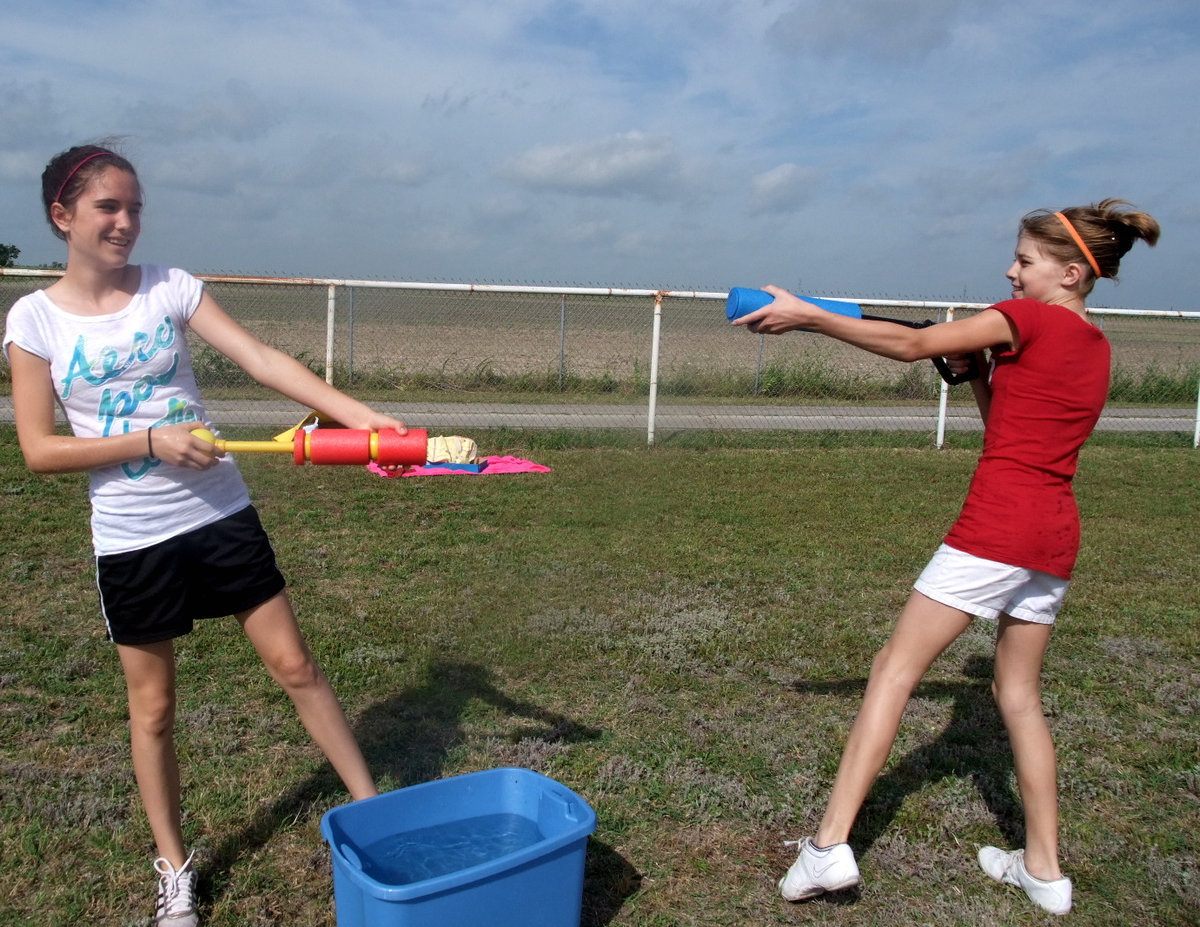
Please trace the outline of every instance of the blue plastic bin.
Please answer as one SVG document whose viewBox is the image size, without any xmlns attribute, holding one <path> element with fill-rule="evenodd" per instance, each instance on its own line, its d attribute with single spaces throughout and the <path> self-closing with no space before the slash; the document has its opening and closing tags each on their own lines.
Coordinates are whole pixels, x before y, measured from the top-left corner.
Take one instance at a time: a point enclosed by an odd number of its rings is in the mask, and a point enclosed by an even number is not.
<svg viewBox="0 0 1200 927">
<path fill-rule="evenodd" d="M 547 777 L 526 769 L 500 768 L 432 781 L 332 809 L 322 818 L 321 831 L 331 848 L 337 927 L 579 927 L 587 840 L 596 827 L 596 814 L 575 792 Z"/>
</svg>

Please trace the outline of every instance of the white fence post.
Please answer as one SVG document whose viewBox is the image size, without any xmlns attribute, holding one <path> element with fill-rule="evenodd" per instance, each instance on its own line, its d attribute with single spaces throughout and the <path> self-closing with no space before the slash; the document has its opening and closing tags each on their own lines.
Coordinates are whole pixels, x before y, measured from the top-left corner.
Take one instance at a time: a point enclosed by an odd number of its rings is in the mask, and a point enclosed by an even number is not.
<svg viewBox="0 0 1200 927">
<path fill-rule="evenodd" d="M 663 292 L 655 293 L 655 299 L 650 367 L 650 375 L 647 438 L 648 445 L 653 445 L 655 437 L 655 424 L 658 378 L 659 355 Z"/>
<path fill-rule="evenodd" d="M 336 313 L 336 284 L 331 282 L 327 289 L 327 319 L 325 365 L 325 379 L 328 384 L 333 384 L 334 340 Z"/>
<path fill-rule="evenodd" d="M 939 377 L 940 385 L 935 447 L 940 450 L 944 448 L 948 408 L 949 384 L 943 379 Z M 954 319 L 954 307 L 947 307 L 945 321 L 950 322 Z"/>
<path fill-rule="evenodd" d="M 1200 383 L 1198 383 L 1197 407 L 1193 446 L 1195 448 L 1200 448 Z"/>
</svg>

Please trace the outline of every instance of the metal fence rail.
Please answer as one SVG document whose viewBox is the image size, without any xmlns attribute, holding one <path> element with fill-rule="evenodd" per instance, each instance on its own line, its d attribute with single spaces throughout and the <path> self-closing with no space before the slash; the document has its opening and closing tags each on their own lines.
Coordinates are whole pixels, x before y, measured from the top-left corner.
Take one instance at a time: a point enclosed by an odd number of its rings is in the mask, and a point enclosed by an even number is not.
<svg viewBox="0 0 1200 927">
<path fill-rule="evenodd" d="M 258 337 L 297 357 L 335 384 L 419 425 L 446 429 L 493 427 L 644 429 L 649 443 L 666 432 L 695 429 L 922 430 L 940 447 L 949 432 L 980 429 L 968 386 L 946 387 L 928 364 L 906 364 L 879 358 L 824 337 L 800 333 L 776 339 L 731 329 L 722 309 L 726 293 L 589 287 L 554 287 L 199 275 L 222 306 Z M 1190 433 L 1195 446 L 1200 438 L 1200 313 L 1097 308 L 1089 310 L 1113 345 L 1113 389 L 1100 429 Z M 231 363 L 202 343 L 196 343 L 195 365 L 209 404 L 225 425 L 291 423 L 298 409 L 264 393 Z M 871 314 L 910 320 L 942 320 L 987 308 L 979 303 L 855 299 Z M 0 305 L 6 306 L 62 272 L 0 268 Z M 1070 389 L 1070 370 L 1063 371 L 1063 389 Z"/>
</svg>

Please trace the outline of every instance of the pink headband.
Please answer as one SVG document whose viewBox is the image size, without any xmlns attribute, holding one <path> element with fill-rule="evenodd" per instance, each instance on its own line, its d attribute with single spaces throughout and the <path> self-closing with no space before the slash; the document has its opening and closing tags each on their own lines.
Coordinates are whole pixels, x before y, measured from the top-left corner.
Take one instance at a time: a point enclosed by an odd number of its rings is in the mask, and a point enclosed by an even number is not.
<svg viewBox="0 0 1200 927">
<path fill-rule="evenodd" d="M 104 156 L 113 156 L 112 152 L 104 150 L 92 154 L 80 160 L 68 174 L 60 187 L 56 196 L 54 202 L 60 202 L 60 199 L 67 185 L 80 169 L 91 160 Z"/>
<path fill-rule="evenodd" d="M 1057 212 L 1053 214 L 1061 221 L 1081 251 L 1083 255 L 1094 272 L 1096 277 L 1100 278 L 1104 277 L 1097 261 L 1074 226 L 1062 212 Z"/>
</svg>

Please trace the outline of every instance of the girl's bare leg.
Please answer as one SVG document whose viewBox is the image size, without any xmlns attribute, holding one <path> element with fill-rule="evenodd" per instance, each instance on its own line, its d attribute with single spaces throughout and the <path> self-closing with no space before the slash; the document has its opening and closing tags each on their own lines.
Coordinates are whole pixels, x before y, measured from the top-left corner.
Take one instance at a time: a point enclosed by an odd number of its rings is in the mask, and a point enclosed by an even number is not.
<svg viewBox="0 0 1200 927">
<path fill-rule="evenodd" d="M 292 700 L 302 723 L 343 781 L 353 799 L 357 800 L 377 795 L 376 787 L 340 704 L 327 678 L 317 664 L 303 637 L 286 593 L 281 593 L 265 603 L 237 617 L 270 673 Z"/>
<path fill-rule="evenodd" d="M 905 606 L 891 636 L 873 662 L 862 706 L 849 734 L 827 808 L 815 840 L 817 846 L 824 847 L 847 842 L 852 825 L 870 788 L 886 761 L 899 729 L 901 717 L 911 694 L 932 663 L 969 625 L 972 617 L 957 609 L 941 604 L 914 590 Z"/>
<path fill-rule="evenodd" d="M 1024 858 L 1027 871 L 1036 878 L 1049 881 L 1061 878 L 1058 856 L 1058 804 L 1055 749 L 1041 703 L 1041 675 L 1044 655 L 1053 626 L 1022 621 L 1003 615 L 998 626 L 993 692 L 1012 747 L 1017 780 L 1026 819 L 1026 844 Z"/>
<path fill-rule="evenodd" d="M 175 666 L 173 640 L 145 645 L 116 645 L 127 684 L 129 706 L 132 760 L 137 784 L 159 855 L 176 867 L 181 869 L 186 859 L 180 812 L 180 777 L 174 741 L 175 699 Z"/>
</svg>

